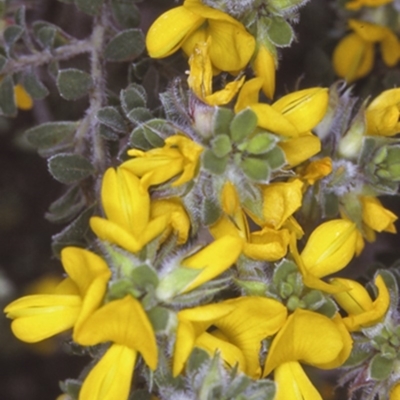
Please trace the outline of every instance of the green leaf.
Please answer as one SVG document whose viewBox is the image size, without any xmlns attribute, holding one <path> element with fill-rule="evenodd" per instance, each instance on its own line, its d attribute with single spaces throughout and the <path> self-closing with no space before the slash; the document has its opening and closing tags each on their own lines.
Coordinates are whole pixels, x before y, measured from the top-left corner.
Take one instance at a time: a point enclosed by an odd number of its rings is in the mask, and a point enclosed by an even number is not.
<svg viewBox="0 0 400 400">
<path fill-rule="evenodd" d="M 388 378 L 392 372 L 393 366 L 395 360 L 386 358 L 380 354 L 376 354 L 371 361 L 369 368 L 369 374 L 372 379 L 377 380 L 384 380 Z"/>
<path fill-rule="evenodd" d="M 275 136 L 271 134 L 267 133 L 259 133 L 249 140 L 246 147 L 246 151 L 252 154 L 263 154 L 269 151 L 273 147 L 277 140 Z"/>
<path fill-rule="evenodd" d="M 150 144 L 154 147 L 164 147 L 164 138 L 172 135 L 176 133 L 175 129 L 171 125 L 168 121 L 161 119 L 152 119 L 148 121 L 141 124 L 141 125 L 134 129 L 131 135 L 131 139 L 138 134 L 138 131 L 142 131 L 143 135 Z"/>
<path fill-rule="evenodd" d="M 206 197 L 202 203 L 202 220 L 204 224 L 204 225 L 208 226 L 213 224 L 214 223 L 220 218 L 222 211 L 217 201 L 208 197 Z"/>
<path fill-rule="evenodd" d="M 28 142 L 39 150 L 39 153 L 44 156 L 49 156 L 55 152 L 64 151 L 72 146 L 74 135 L 78 126 L 78 122 L 71 122 L 67 121 L 65 122 L 53 122 L 45 123 L 30 129 L 25 134 Z"/>
<path fill-rule="evenodd" d="M 251 179 L 257 181 L 265 183 L 269 182 L 270 174 L 271 170 L 269 164 L 265 160 L 251 157 L 247 157 L 247 158 L 241 161 L 240 166 L 245 174 Z"/>
<path fill-rule="evenodd" d="M 271 19 L 271 22 L 268 29 L 268 36 L 272 43 L 279 47 L 285 47 L 290 46 L 294 38 L 294 34 L 293 30 L 291 26 L 284 18 L 280 17 L 275 17 Z"/>
<path fill-rule="evenodd" d="M 21 37 L 25 29 L 20 26 L 16 25 L 11 25 L 6 28 L 3 33 L 3 36 L 6 47 L 7 52 L 9 53 L 9 52 L 13 46 Z"/>
<path fill-rule="evenodd" d="M 210 357 L 208 353 L 204 350 L 197 347 L 195 347 L 192 351 L 188 360 L 186 364 L 186 371 L 188 371 L 188 373 L 192 372 L 196 372 L 204 368 L 204 363 L 210 360 Z"/>
<path fill-rule="evenodd" d="M 16 10 L 16 11 L 14 15 L 14 19 L 16 24 L 22 27 L 25 27 L 26 25 L 26 7 L 24 6 L 21 7 Z"/>
<path fill-rule="evenodd" d="M 67 100 L 75 100 L 82 97 L 86 95 L 93 85 L 93 81 L 90 75 L 83 71 L 76 69 L 70 69 L 60 70 L 58 74 L 57 81 L 57 86 L 61 96 Z"/>
<path fill-rule="evenodd" d="M 98 111 L 97 118 L 101 123 L 114 130 L 117 132 L 124 133 L 126 130 L 125 120 L 119 112 L 116 107 L 107 106 L 103 108 Z"/>
<path fill-rule="evenodd" d="M 226 156 L 232 151 L 232 147 L 230 139 L 228 135 L 224 134 L 221 134 L 214 137 L 211 142 L 212 150 L 215 155 L 219 158 L 222 158 Z"/>
<path fill-rule="evenodd" d="M 140 124 L 146 121 L 153 119 L 153 115 L 150 110 L 144 107 L 140 107 L 133 109 L 127 114 L 127 118 L 131 121 L 139 125 Z"/>
<path fill-rule="evenodd" d="M 152 308 L 149 312 L 148 310 L 147 314 L 152 325 L 154 330 L 157 332 L 161 332 L 165 330 L 168 326 L 168 324 L 170 317 L 170 311 L 166 308 L 158 306 L 159 307 Z"/>
<path fill-rule="evenodd" d="M 98 132 L 100 136 L 106 140 L 112 141 L 116 141 L 119 139 L 119 135 L 115 132 L 115 130 L 105 125 L 101 124 L 99 127 L 99 131 Z"/>
<path fill-rule="evenodd" d="M 118 62 L 123 61 L 132 60 L 138 56 L 144 51 L 145 45 L 143 32 L 139 29 L 130 29 L 119 33 L 108 43 L 105 49 L 104 54 L 105 58 L 110 61 Z"/>
<path fill-rule="evenodd" d="M 268 163 L 272 170 L 275 170 L 280 168 L 283 167 L 286 162 L 285 157 L 285 155 L 283 151 L 280 147 L 276 146 L 270 151 L 266 154 L 265 155 L 265 159 Z"/>
<path fill-rule="evenodd" d="M 13 79 L 11 75 L 7 75 L 1 80 L 0 85 L 0 112 L 1 114 L 9 117 L 17 115 L 17 109 L 15 101 L 14 86 Z"/>
<path fill-rule="evenodd" d="M 147 100 L 146 92 L 143 86 L 136 84 L 132 84 L 124 90 L 121 91 L 120 98 L 121 104 L 124 111 L 127 115 L 131 111 L 136 108 L 145 108 Z"/>
<path fill-rule="evenodd" d="M 218 107 L 213 116 L 214 120 L 213 124 L 214 128 L 213 130 L 215 135 L 225 134 L 229 134 L 230 130 L 230 125 L 235 115 L 233 111 L 227 108 L 219 107 Z"/>
<path fill-rule="evenodd" d="M 130 140 L 130 147 L 145 150 L 149 150 L 153 148 L 153 147 L 149 142 L 146 137 L 143 129 L 136 129 L 131 133 Z"/>
<path fill-rule="evenodd" d="M 89 160 L 82 156 L 77 154 L 62 153 L 56 155 L 52 157 L 48 160 L 48 167 L 50 172 L 55 179 L 62 183 L 67 184 L 77 182 L 86 178 L 93 174 L 95 170 L 93 166 Z"/>
<path fill-rule="evenodd" d="M 234 142 L 238 143 L 242 141 L 252 133 L 255 129 L 257 125 L 258 120 L 256 115 L 250 108 L 246 108 L 238 113 L 234 118 L 231 123 L 230 128 L 231 137 Z"/>
<path fill-rule="evenodd" d="M 29 71 L 24 74 L 23 77 L 22 83 L 25 89 L 32 98 L 37 99 L 42 99 L 47 96 L 49 92 L 33 71 Z"/>
<path fill-rule="evenodd" d="M 81 211 L 85 204 L 84 198 L 78 186 L 72 186 L 58 199 L 51 204 L 47 213 L 45 214 L 45 218 L 49 221 L 55 223 L 61 223 L 66 222 L 70 220 L 75 217 Z"/>
<path fill-rule="evenodd" d="M 156 287 L 159 281 L 156 272 L 152 268 L 147 265 L 142 265 L 133 269 L 131 273 L 132 285 L 133 287 L 141 289 L 147 289 L 148 286 Z"/>
<path fill-rule="evenodd" d="M 218 175 L 222 174 L 225 170 L 229 160 L 229 156 L 226 156 L 222 158 L 216 156 L 211 150 L 207 149 L 203 154 L 202 159 L 202 163 L 203 167 L 213 173 Z"/>
<path fill-rule="evenodd" d="M 125 0 L 113 0 L 111 5 L 113 14 L 115 18 L 121 27 L 125 29 L 133 28 L 137 27 L 140 23 L 140 14 L 139 10 L 136 5 L 132 2 L 128 2 Z"/>
<path fill-rule="evenodd" d="M 103 0 L 75 0 L 75 2 L 77 6 L 81 11 L 90 15 L 96 15 L 98 14 L 103 3 Z"/>
<path fill-rule="evenodd" d="M 52 49 L 54 46 L 55 39 L 56 35 L 56 31 L 57 32 L 55 28 L 51 26 L 44 26 L 37 30 L 36 37 L 36 38 L 41 45 L 44 49 Z"/>
<path fill-rule="evenodd" d="M 86 246 L 86 236 L 91 234 L 91 230 L 89 226 L 89 219 L 93 216 L 94 210 L 94 205 L 88 208 L 81 213 L 73 222 L 66 227 L 59 233 L 52 237 L 52 249 L 54 254 L 58 257 L 60 256 L 60 253 L 63 248 L 69 246 Z"/>
</svg>

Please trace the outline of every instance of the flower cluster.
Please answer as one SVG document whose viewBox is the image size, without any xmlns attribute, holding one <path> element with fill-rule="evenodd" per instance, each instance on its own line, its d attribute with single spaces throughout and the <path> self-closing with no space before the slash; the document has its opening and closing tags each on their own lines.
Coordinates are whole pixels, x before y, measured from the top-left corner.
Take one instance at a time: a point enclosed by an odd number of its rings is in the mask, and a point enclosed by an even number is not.
<svg viewBox="0 0 400 400">
<path fill-rule="evenodd" d="M 384 207 L 378 197 L 396 193 L 400 179 L 399 144 L 393 136 L 400 132 L 400 89 L 391 89 L 360 106 L 345 84 L 296 90 L 274 99 L 277 49 L 292 43 L 294 13 L 303 1 L 248 1 L 235 8 L 233 2 L 185 0 L 183 5 L 167 11 L 152 24 L 146 39 L 149 56 L 162 59 L 182 49 L 188 59 L 188 86 L 172 87 L 162 96 L 164 119 L 141 121 L 132 133 L 130 146 L 117 166 L 107 168 L 101 179 L 101 208 L 89 221 L 96 238 L 90 250 L 66 246 L 60 256 L 67 276 L 51 294 L 29 295 L 14 301 L 5 308 L 15 335 L 25 342 L 36 342 L 72 328 L 72 340 L 96 360 L 78 381 L 64 383 L 65 399 L 93 400 L 110 399 L 126 400 L 140 395 L 162 399 L 240 399 L 244 394 L 251 399 L 323 399 L 303 369 L 302 364 L 324 370 L 348 368 L 344 380 L 394 400 L 399 397 L 400 333 L 396 269 L 376 271 L 370 292 L 359 282 L 340 276 L 365 245 L 364 240 L 375 241 L 377 231 L 395 232 L 396 215 Z M 398 62 L 398 40 L 390 29 L 350 18 L 349 27 L 354 31 L 340 42 L 333 57 L 337 74 L 351 82 L 366 75 L 372 68 L 375 42 L 380 44 L 383 60 L 389 66 Z M 372 2 L 348 1 L 347 8 L 355 10 Z M 213 78 L 226 74 L 222 84 Z"/>
</svg>

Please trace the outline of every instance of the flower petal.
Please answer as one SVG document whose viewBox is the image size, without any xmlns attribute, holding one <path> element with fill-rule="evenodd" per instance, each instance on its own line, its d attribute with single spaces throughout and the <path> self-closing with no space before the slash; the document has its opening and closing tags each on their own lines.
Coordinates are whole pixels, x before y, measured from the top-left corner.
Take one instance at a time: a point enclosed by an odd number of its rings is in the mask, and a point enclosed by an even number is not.
<svg viewBox="0 0 400 400">
<path fill-rule="evenodd" d="M 150 57 L 157 58 L 165 57 L 177 51 L 188 36 L 202 25 L 205 19 L 199 15 L 194 13 L 184 6 L 180 6 L 172 9 L 161 15 L 152 25 L 146 35 L 146 46 Z"/>
<path fill-rule="evenodd" d="M 301 361 L 315 366 L 333 361 L 340 353 L 344 346 L 342 336 L 340 331 L 334 322 L 325 316 L 308 310 L 296 309 L 293 314 L 289 316 L 285 324 L 275 337 L 269 350 L 263 376 L 267 375 L 278 366 L 291 361 Z"/>
<path fill-rule="evenodd" d="M 89 373 L 83 384 L 79 394 L 79 400 L 111 400 L 115 399 L 124 400 L 128 400 L 137 352 L 128 347 L 114 343 L 106 352 L 100 360 Z"/>
<path fill-rule="evenodd" d="M 323 400 L 321 396 L 311 382 L 298 362 L 287 362 L 275 368 L 274 376 L 274 380 L 277 385 L 277 391 L 274 400 Z"/>
<path fill-rule="evenodd" d="M 244 83 L 239 93 L 234 109 L 235 113 L 239 113 L 242 110 L 251 105 L 258 103 L 259 97 L 259 92 L 263 85 L 264 80 L 260 77 L 254 78 L 249 80 Z"/>
<path fill-rule="evenodd" d="M 157 367 L 158 353 L 157 346 L 154 332 L 150 322 L 140 302 L 135 299 L 132 296 L 128 295 L 121 299 L 112 301 L 96 311 L 77 329 L 75 329 L 73 337 L 77 343 L 88 346 L 110 341 L 130 348 L 139 351 L 142 355 L 147 365 L 153 370 Z"/>
<path fill-rule="evenodd" d="M 264 45 L 260 45 L 255 59 L 253 64 L 253 68 L 256 76 L 263 78 L 263 82 L 262 89 L 264 93 L 268 98 L 272 99 L 274 95 L 275 89 L 275 78 L 276 62 L 274 57 L 270 51 Z"/>
<path fill-rule="evenodd" d="M 14 86 L 14 92 L 16 104 L 19 109 L 24 110 L 28 110 L 32 109 L 33 105 L 33 101 L 31 97 L 26 91 L 22 85 L 18 84 Z"/>
</svg>

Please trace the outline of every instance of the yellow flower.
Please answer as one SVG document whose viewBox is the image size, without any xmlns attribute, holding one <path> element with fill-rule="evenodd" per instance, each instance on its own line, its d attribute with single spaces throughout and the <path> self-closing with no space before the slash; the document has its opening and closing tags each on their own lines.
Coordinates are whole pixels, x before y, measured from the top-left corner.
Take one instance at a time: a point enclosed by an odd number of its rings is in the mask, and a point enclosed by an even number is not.
<svg viewBox="0 0 400 400">
<path fill-rule="evenodd" d="M 154 239 L 165 230 L 169 221 L 169 216 L 165 214 L 150 220 L 150 198 L 147 188 L 143 182 L 133 174 L 127 170 L 122 168 L 115 169 L 110 167 L 103 176 L 101 195 L 103 208 L 107 219 L 99 217 L 91 217 L 90 222 L 91 228 L 100 239 L 109 241 L 131 252 L 135 253 L 139 251 L 149 242 Z"/>
<path fill-rule="evenodd" d="M 399 87 L 394 89 L 390 89 L 383 92 L 370 103 L 365 112 L 366 122 L 367 125 L 366 130 L 366 135 L 389 136 L 393 136 L 400 132 L 400 124 L 399 120 L 400 114 L 400 91 Z"/>
<path fill-rule="evenodd" d="M 309 135 L 311 130 L 321 121 L 325 114 L 328 106 L 328 89 L 316 87 L 297 91 L 284 96 L 280 99 L 271 105 L 258 102 L 258 93 L 264 82 L 262 78 L 255 78 L 246 82 L 243 86 L 239 94 L 235 109 L 236 113 L 249 106 L 257 115 L 258 121 L 258 126 L 274 133 L 289 137 L 298 137 L 304 135 Z"/>
<path fill-rule="evenodd" d="M 342 319 L 343 321 L 349 331 L 355 331 L 359 330 L 363 327 L 373 325 L 381 321 L 386 313 L 390 304 L 390 295 L 388 290 L 382 277 L 378 274 L 375 279 L 375 284 L 379 291 L 377 298 L 373 302 L 371 299 L 367 291 L 362 285 L 355 281 L 349 279 L 337 278 L 333 278 L 331 281 L 332 284 L 344 285 L 348 287 L 349 291 L 334 294 L 334 297 L 338 304 L 347 312 L 348 316 Z"/>
<path fill-rule="evenodd" d="M 184 5 L 172 9 L 161 15 L 153 24 L 148 31 L 146 39 L 146 45 L 150 56 L 154 58 L 161 58 L 171 55 L 181 47 L 188 56 L 192 54 L 197 43 L 206 42 L 211 36 L 210 56 L 212 65 L 220 70 L 234 72 L 242 69 L 246 66 L 253 54 L 255 47 L 255 39 L 246 30 L 242 24 L 227 14 L 202 4 L 200 0 L 185 0 Z"/>
<path fill-rule="evenodd" d="M 263 82 L 261 88 L 264 93 L 268 98 L 272 99 L 274 95 L 275 89 L 275 79 L 276 61 L 274 56 L 267 47 L 261 44 L 258 49 L 257 54 L 254 60 L 253 64 L 253 68 L 256 76 L 262 78 Z"/>
<path fill-rule="evenodd" d="M 392 2 L 394 0 L 351 0 L 345 4 L 345 7 L 350 10 L 358 10 L 362 7 L 378 7 Z"/>
<path fill-rule="evenodd" d="M 111 341 L 112 343 L 100 360 L 89 373 L 84 382 L 79 394 L 79 400 L 105 400 L 113 398 L 124 400 L 128 399 L 133 371 L 138 351 L 142 355 L 146 364 L 153 370 L 157 367 L 158 353 L 154 331 L 148 318 L 140 303 L 128 294 L 122 299 L 112 301 L 96 311 L 74 332 L 73 338 L 79 344 L 86 346 L 91 346 Z"/>
<path fill-rule="evenodd" d="M 178 313 L 178 326 L 174 353 L 173 372 L 176 377 L 182 370 L 192 350 L 195 346 L 203 348 L 212 353 L 220 349 L 223 359 L 233 368 L 237 361 L 240 361 L 238 367 L 245 373 L 254 378 L 259 378 L 261 374 L 261 368 L 259 362 L 259 354 L 262 340 L 275 334 L 285 322 L 287 314 L 286 308 L 276 300 L 262 297 L 242 297 L 235 299 L 229 300 L 216 304 L 211 304 L 183 310 Z M 203 334 L 211 326 L 217 328 L 206 335 Z M 239 354 L 237 359 L 231 356 Z"/>
<path fill-rule="evenodd" d="M 156 148 L 146 152 L 135 149 L 129 150 L 128 154 L 136 158 L 127 161 L 122 164 L 120 168 L 125 169 L 142 178 L 149 186 L 156 185 L 166 182 L 180 174 L 180 176 L 170 185 L 178 186 L 188 182 L 193 179 L 197 171 L 197 167 L 200 155 L 203 151 L 203 147 L 182 135 L 176 135 L 166 138 L 164 148 Z"/>
<path fill-rule="evenodd" d="M 392 67 L 398 62 L 399 56 L 399 44 L 396 35 L 388 28 L 360 20 L 350 19 L 349 26 L 354 32 L 344 37 L 339 43 L 335 49 L 333 55 L 333 65 L 337 75 L 345 79 L 349 83 L 366 76 L 372 70 L 375 54 L 374 45 L 379 42 L 383 60 L 387 66 Z"/>
<path fill-rule="evenodd" d="M 338 286 L 326 283 L 319 278 L 329 275 L 342 269 L 350 262 L 357 250 L 358 240 L 359 234 L 354 223 L 343 219 L 339 219 L 326 222 L 318 226 L 311 234 L 300 256 L 298 253 L 295 239 L 293 236 L 290 245 L 291 252 L 299 268 L 306 286 L 329 293 L 336 293 L 347 289 L 347 286 Z"/>
<path fill-rule="evenodd" d="M 316 181 L 320 180 L 331 173 L 332 169 L 332 161 L 330 157 L 326 157 L 313 161 L 312 161 L 304 168 L 299 167 L 297 171 L 300 175 L 301 179 L 307 181 L 308 185 L 314 185 Z"/>
<path fill-rule="evenodd" d="M 254 259 L 269 261 L 275 261 L 280 259 L 286 255 L 290 237 L 288 229 L 280 229 L 282 226 L 274 226 L 270 227 L 266 226 L 261 230 L 250 233 L 246 216 L 241 207 L 239 197 L 235 188 L 231 182 L 227 182 L 224 186 L 221 195 L 221 202 L 224 213 L 219 220 L 210 227 L 210 232 L 214 238 L 219 238 L 227 235 L 234 236 L 243 241 L 243 253 L 247 256 Z"/>
<path fill-rule="evenodd" d="M 167 300 L 177 295 L 186 293 L 194 289 L 220 275 L 234 264 L 241 253 L 243 245 L 241 239 L 233 236 L 224 236 L 216 240 L 195 253 L 181 260 L 179 264 L 161 279 L 156 291 L 157 297 L 161 300 Z"/>
<path fill-rule="evenodd" d="M 22 341 L 33 343 L 50 337 L 73 327 L 77 329 L 101 304 L 111 273 L 103 259 L 93 253 L 83 249 L 72 247 L 62 249 L 61 256 L 62 264 L 68 275 L 57 287 L 54 294 L 31 295 L 20 298 L 9 304 L 4 310 L 9 318 L 14 320 L 11 325 L 14 335 Z"/>
<path fill-rule="evenodd" d="M 384 231 L 392 233 L 396 233 L 396 228 L 394 223 L 397 219 L 397 216 L 389 210 L 383 207 L 380 201 L 376 197 L 370 196 L 360 196 L 360 200 L 362 205 L 362 220 L 364 224 L 364 229 L 366 230 L 367 238 L 368 240 L 373 241 L 375 240 L 375 235 L 374 231 L 380 232 Z"/>
<path fill-rule="evenodd" d="M 14 86 L 14 91 L 15 101 L 18 108 L 22 110 L 28 110 L 32 109 L 33 105 L 33 101 L 31 97 L 26 91 L 22 85 L 18 84 Z"/>
<path fill-rule="evenodd" d="M 188 81 L 189 86 L 200 100 L 212 106 L 228 104 L 240 89 L 246 77 L 242 77 L 242 78 L 229 83 L 223 89 L 213 93 L 212 90 L 212 66 L 208 51 L 211 37 L 207 42 L 203 42 L 197 43 L 189 60 L 190 70 Z"/>
<path fill-rule="evenodd" d="M 319 368 L 328 369 L 335 368 L 343 363 L 351 353 L 352 341 L 350 334 L 343 328 L 339 317 L 332 320 L 323 315 L 308 310 L 296 309 L 294 313 L 290 315 L 283 326 L 273 340 L 269 350 L 263 374 L 265 377 L 275 369 L 274 378 L 277 384 L 277 393 L 275 399 L 280 400 L 292 399 L 297 400 L 314 400 L 322 398 L 311 384 L 298 362 L 302 362 Z"/>
<path fill-rule="evenodd" d="M 177 236 L 177 243 L 178 245 L 186 243 L 191 225 L 190 224 L 190 219 L 181 201 L 178 197 L 173 197 L 166 199 L 156 199 L 151 201 L 150 219 L 153 220 L 166 215 L 169 215 L 169 223 L 161 238 L 161 242 L 169 236 L 173 231 Z"/>
</svg>

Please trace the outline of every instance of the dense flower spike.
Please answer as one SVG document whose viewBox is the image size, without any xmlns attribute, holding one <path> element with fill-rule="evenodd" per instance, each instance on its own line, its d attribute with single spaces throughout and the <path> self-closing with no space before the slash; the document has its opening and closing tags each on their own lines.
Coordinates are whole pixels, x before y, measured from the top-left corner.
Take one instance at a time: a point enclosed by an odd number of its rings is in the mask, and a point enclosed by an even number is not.
<svg viewBox="0 0 400 400">
<path fill-rule="evenodd" d="M 57 287 L 54 294 L 32 295 L 20 298 L 9 304 L 4 310 L 9 318 L 13 319 L 12 328 L 14 334 L 21 340 L 28 342 L 37 342 L 47 338 L 71 328 L 78 329 L 82 324 L 100 305 L 105 294 L 107 282 L 111 276 L 111 272 L 102 258 L 93 253 L 83 249 L 71 247 L 67 247 L 62 251 L 61 256 L 63 266 L 68 275 Z"/>
<path fill-rule="evenodd" d="M 31 344 L 70 329 L 65 346 L 94 359 L 78 378 L 62 382 L 60 400 L 186 399 L 319 400 L 326 396 L 310 382 L 305 364 L 317 370 L 342 369 L 338 382 L 352 398 L 363 400 L 400 400 L 400 363 L 399 262 L 377 270 L 373 251 L 353 260 L 383 232 L 396 233 L 397 215 L 382 204 L 380 196 L 396 196 L 400 188 L 400 91 L 399 0 L 347 0 L 332 2 L 313 0 L 209 0 L 157 1 L 166 11 L 151 24 L 156 9 L 148 2 L 76 0 L 77 8 L 93 17 L 93 31 L 87 39 L 73 39 L 54 24 L 25 21 L 25 0 L 16 3 L 1 1 L 2 52 L 0 58 L 0 115 L 15 116 L 19 108 L 28 109 L 48 91 L 38 78 L 47 71 L 57 75 L 57 91 L 69 102 L 87 95 L 87 110 L 78 121 L 50 122 L 28 130 L 26 137 L 48 161 L 50 173 L 67 187 L 61 198 L 53 202 L 45 218 L 68 225 L 52 239 L 54 256 L 60 255 L 67 277 L 42 294 L 26 295 L 4 308 L 15 336 Z M 87 72 L 71 67 L 57 71 L 58 65 L 88 55 Z M 33 115 L 41 120 L 47 114 L 45 103 L 38 102 Z M 139 22 L 142 9 L 150 26 L 145 39 Z M 291 44 L 306 37 L 308 41 L 289 54 Z M 380 261 L 389 245 L 376 243 Z M 345 276 L 360 274 L 362 281 L 336 277 L 340 271 Z M 121 69 L 108 68 L 108 62 L 127 64 Z M 123 77 L 111 71 L 128 71 L 126 82 Z M 182 50 L 186 55 L 160 60 L 174 54 Z M 311 12 L 298 13 L 307 2 Z M 326 52 L 334 49 L 333 66 Z M 309 21 L 306 31 L 296 24 Z M 335 15 L 336 22 L 323 23 Z M 0 288 L 5 283 L 0 270 Z"/>
</svg>

